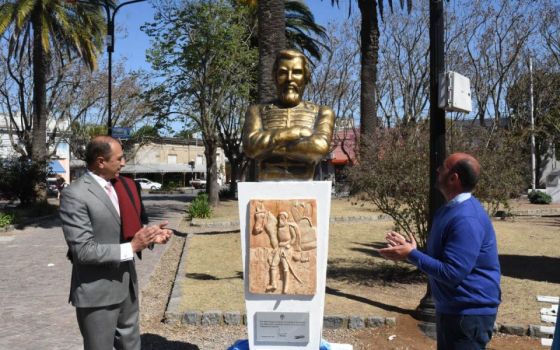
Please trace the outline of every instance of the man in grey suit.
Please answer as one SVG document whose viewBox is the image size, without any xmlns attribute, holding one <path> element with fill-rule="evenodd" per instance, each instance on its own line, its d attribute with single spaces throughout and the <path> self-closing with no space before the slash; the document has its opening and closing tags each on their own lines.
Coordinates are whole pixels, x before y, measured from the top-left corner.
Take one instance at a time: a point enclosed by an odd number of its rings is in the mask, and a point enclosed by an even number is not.
<svg viewBox="0 0 560 350">
<path fill-rule="evenodd" d="M 86 350 L 108 350 L 112 349 L 137 350 L 141 349 L 138 316 L 138 286 L 133 254 L 141 252 L 145 248 L 153 244 L 165 244 L 171 236 L 171 230 L 165 228 L 166 222 L 156 225 L 143 227 L 138 220 L 138 231 L 133 231 L 133 239 L 125 239 L 122 233 L 123 217 L 122 200 L 133 201 L 133 195 L 128 199 L 116 194 L 113 184 L 125 162 L 122 147 L 118 141 L 108 136 L 100 136 L 93 139 L 86 148 L 87 173 L 67 187 L 63 192 L 59 211 L 65 238 L 69 248 L 69 257 L 73 263 L 70 293 L 70 300 L 76 308 L 77 319 Z"/>
</svg>

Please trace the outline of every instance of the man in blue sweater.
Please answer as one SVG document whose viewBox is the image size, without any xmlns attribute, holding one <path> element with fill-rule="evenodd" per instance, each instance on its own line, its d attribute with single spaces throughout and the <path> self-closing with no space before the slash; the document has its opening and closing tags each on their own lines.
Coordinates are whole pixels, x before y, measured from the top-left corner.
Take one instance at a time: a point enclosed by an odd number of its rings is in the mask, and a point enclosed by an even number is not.
<svg viewBox="0 0 560 350">
<path fill-rule="evenodd" d="M 425 253 L 419 251 L 414 237 L 406 238 L 395 232 L 387 233 L 387 248 L 379 249 L 379 253 L 386 258 L 394 260 L 408 260 L 428 275 L 436 308 L 436 322 L 438 350 L 484 349 L 491 338 L 498 307 L 501 301 L 500 278 L 500 270 L 495 233 L 488 215 L 477 199 L 470 194 L 478 180 L 481 166 L 473 156 L 463 153 L 456 153 L 449 156 L 438 170 L 437 187 L 448 202 L 435 213 Z"/>
</svg>

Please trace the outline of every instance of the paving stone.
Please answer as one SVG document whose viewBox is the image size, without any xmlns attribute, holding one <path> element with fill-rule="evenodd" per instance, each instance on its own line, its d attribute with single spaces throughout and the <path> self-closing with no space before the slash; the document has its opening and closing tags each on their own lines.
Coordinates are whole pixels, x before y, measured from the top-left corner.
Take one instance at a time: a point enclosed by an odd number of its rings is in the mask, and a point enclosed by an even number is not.
<svg viewBox="0 0 560 350">
<path fill-rule="evenodd" d="M 201 325 L 205 326 L 212 325 L 220 325 L 222 320 L 222 312 L 218 310 L 214 310 L 210 311 L 207 311 L 202 314 Z"/>
<path fill-rule="evenodd" d="M 164 323 L 169 324 L 174 324 L 172 325 L 179 324 L 181 321 L 181 314 L 179 314 L 174 312 L 170 312 L 166 311 L 164 317 Z"/>
<path fill-rule="evenodd" d="M 365 326 L 365 321 L 363 317 L 359 316 L 351 316 L 349 317 L 348 328 L 351 329 L 355 329 L 364 328 Z"/>
<path fill-rule="evenodd" d="M 224 322 L 227 325 L 240 325 L 241 323 L 242 318 L 241 313 L 237 311 L 232 311 L 234 312 L 225 312 L 223 316 Z"/>
<path fill-rule="evenodd" d="M 389 326 L 396 326 L 396 318 L 394 317 L 386 317 L 385 320 L 385 324 Z"/>
<path fill-rule="evenodd" d="M 201 312 L 192 310 L 187 310 L 183 315 L 182 321 L 184 324 L 193 325 L 199 325 L 201 324 L 202 314 Z"/>
<path fill-rule="evenodd" d="M 324 328 L 333 329 L 343 328 L 346 320 L 345 316 L 337 315 L 328 315 L 323 317 L 323 326 Z"/>
<path fill-rule="evenodd" d="M 526 335 L 528 332 L 527 333 L 527 328 L 521 325 L 511 324 L 502 324 L 499 331 L 502 333 L 507 334 L 522 336 Z"/>
<path fill-rule="evenodd" d="M 366 318 L 366 327 L 370 327 L 375 328 L 380 327 L 385 325 L 385 317 L 371 316 Z"/>
</svg>

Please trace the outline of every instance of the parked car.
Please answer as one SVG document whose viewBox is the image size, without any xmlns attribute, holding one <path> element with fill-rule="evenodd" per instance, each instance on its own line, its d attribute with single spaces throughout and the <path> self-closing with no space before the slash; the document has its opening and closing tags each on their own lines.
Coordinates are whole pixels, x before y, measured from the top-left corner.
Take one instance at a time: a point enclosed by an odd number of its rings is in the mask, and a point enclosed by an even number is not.
<svg viewBox="0 0 560 350">
<path fill-rule="evenodd" d="M 47 178 L 47 196 L 50 197 L 57 197 L 59 192 L 57 180 L 56 178 Z"/>
<path fill-rule="evenodd" d="M 195 188 L 196 189 L 202 189 L 206 187 L 206 180 L 202 179 L 194 179 L 192 180 L 191 181 L 191 186 Z"/>
<path fill-rule="evenodd" d="M 162 186 L 162 184 L 155 182 L 152 181 L 146 178 L 136 178 L 135 181 L 140 184 L 141 189 L 146 190 L 159 190 Z"/>
</svg>

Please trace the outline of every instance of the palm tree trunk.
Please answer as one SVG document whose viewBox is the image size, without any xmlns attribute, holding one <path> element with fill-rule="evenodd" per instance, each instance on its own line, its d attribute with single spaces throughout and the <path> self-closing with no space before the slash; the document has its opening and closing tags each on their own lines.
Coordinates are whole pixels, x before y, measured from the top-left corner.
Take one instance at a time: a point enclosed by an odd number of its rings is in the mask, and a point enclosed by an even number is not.
<svg viewBox="0 0 560 350">
<path fill-rule="evenodd" d="M 258 99 L 260 103 L 272 101 L 276 96 L 276 90 L 272 75 L 272 69 L 276 53 L 286 47 L 285 26 L 285 9 L 284 0 L 258 0 L 258 29 L 259 51 Z"/>
<path fill-rule="evenodd" d="M 377 7 L 377 1 L 363 0 L 358 0 L 361 13 L 361 30 L 360 34 L 361 40 L 361 84 L 360 107 L 360 139 L 364 142 L 370 141 L 373 136 L 378 125 L 377 114 L 377 97 L 376 92 L 377 70 L 379 43 L 379 33 Z"/>
<path fill-rule="evenodd" d="M 30 157 L 36 166 L 44 164 L 47 160 L 46 137 L 47 115 L 46 92 L 47 56 L 41 38 L 41 34 L 43 30 L 43 25 L 41 19 L 41 2 L 37 1 L 32 14 L 33 40 L 33 103 L 32 126 L 32 151 Z M 46 201 L 47 196 L 46 191 L 46 184 L 44 179 L 31 179 L 34 184 L 34 190 L 37 201 Z"/>
</svg>

